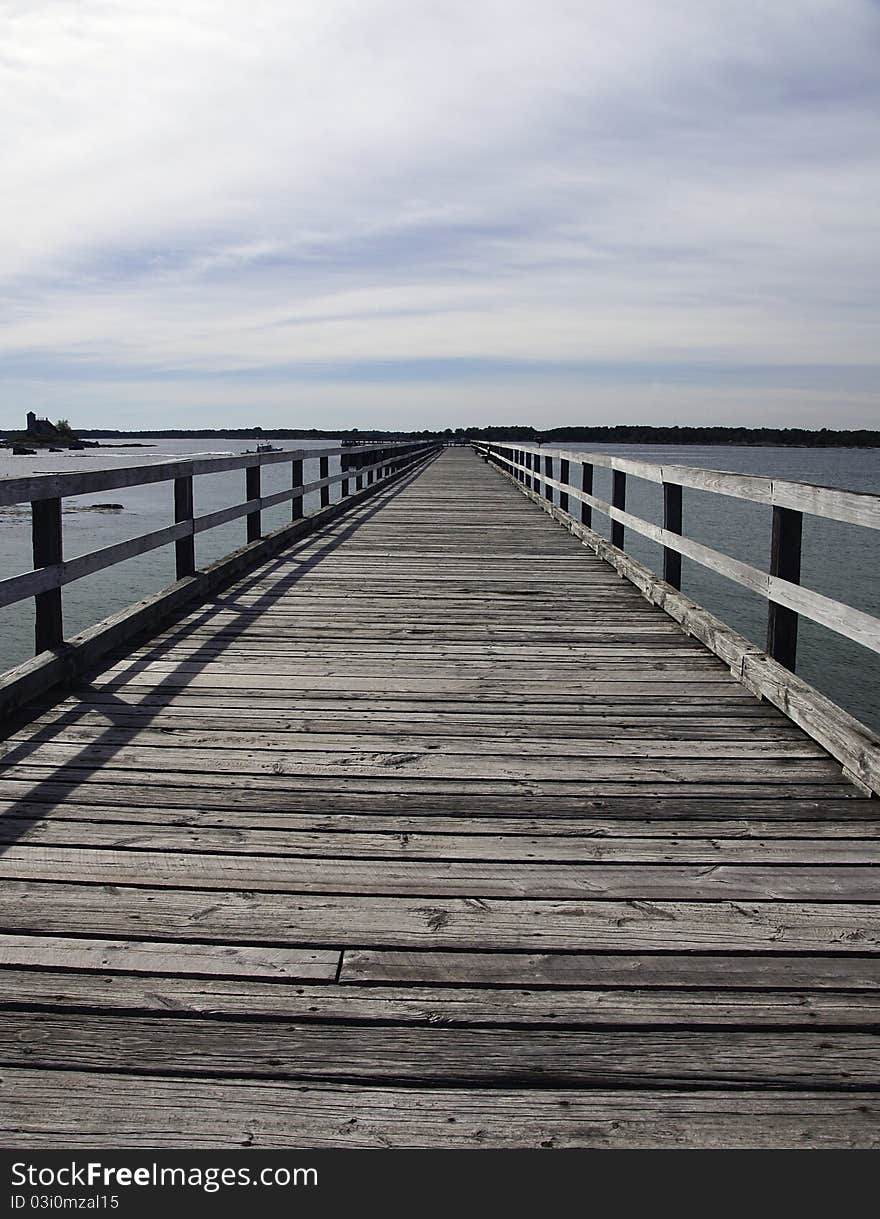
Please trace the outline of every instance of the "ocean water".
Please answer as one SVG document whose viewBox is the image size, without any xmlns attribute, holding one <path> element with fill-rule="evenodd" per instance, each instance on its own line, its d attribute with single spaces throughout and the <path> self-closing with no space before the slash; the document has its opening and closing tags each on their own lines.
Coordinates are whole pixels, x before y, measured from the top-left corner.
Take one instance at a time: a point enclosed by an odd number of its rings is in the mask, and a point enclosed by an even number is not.
<svg viewBox="0 0 880 1219">
<path fill-rule="evenodd" d="M 771 476 L 880 494 L 880 450 L 626 445 L 597 445 L 564 447 Z M 880 532 L 804 516 L 802 584 L 880 617 Z M 66 499 L 64 523 L 65 556 L 71 557 L 173 523 L 171 482 Z M 880 657 L 804 619 L 800 623 L 798 673 L 864 722 L 880 732 Z M 174 580 L 174 547 L 164 547 L 67 586 L 64 591 L 65 632 L 69 636 Z M 762 568 L 769 562 L 771 508 L 685 488 L 683 496 L 684 531 L 690 537 Z M 0 476 L 134 465 L 186 456 L 231 455 L 253 447 L 253 441 L 211 439 L 157 440 L 152 448 L 110 448 L 15 458 L 0 449 Z M 684 558 L 682 590 L 761 647 L 765 644 L 767 603 L 759 597 Z M 0 575 L 11 575 L 31 568 L 29 507 L 0 510 Z M 33 607 L 28 602 L 0 609 L 0 672 L 28 658 L 33 648 Z M 195 510 L 198 515 L 244 500 L 244 470 L 194 479 Z M 196 563 L 206 564 L 242 544 L 246 536 L 242 519 L 196 537 Z M 660 524 L 662 512 L 661 487 L 629 477 L 626 504 L 631 512 Z M 627 530 L 627 550 L 656 571 L 663 567 L 660 547 Z M 285 462 L 263 467 L 264 495 L 290 486 L 291 466 Z M 274 529 L 290 519 L 290 505 L 281 505 L 264 513 L 264 530 Z M 611 471 L 595 468 L 594 491 L 599 498 L 610 499 Z M 334 441 L 278 442 L 279 448 L 333 448 Z M 318 477 L 317 458 L 306 462 L 305 482 Z M 608 537 L 608 520 L 594 512 L 594 527 Z M 121 510 L 90 511 L 95 503 L 121 503 Z M 307 498 L 306 512 L 317 508 L 317 494 Z M 339 471 L 338 459 L 331 459 L 331 472 Z M 330 489 L 333 502 L 339 497 L 338 486 Z"/>
</svg>

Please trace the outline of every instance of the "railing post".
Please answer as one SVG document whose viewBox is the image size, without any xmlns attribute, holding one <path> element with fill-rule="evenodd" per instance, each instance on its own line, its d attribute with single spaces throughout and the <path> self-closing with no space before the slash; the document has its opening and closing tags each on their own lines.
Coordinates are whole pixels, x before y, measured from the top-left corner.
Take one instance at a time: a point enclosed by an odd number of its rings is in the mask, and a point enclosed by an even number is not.
<svg viewBox="0 0 880 1219">
<path fill-rule="evenodd" d="M 663 528 L 669 532 L 682 535 L 682 487 L 678 484 L 663 482 Z M 663 579 L 675 589 L 681 589 L 681 553 L 670 548 L 663 546 Z"/>
<path fill-rule="evenodd" d="M 624 510 L 626 498 L 626 475 L 623 471 L 612 470 L 612 506 Z M 611 528 L 611 543 L 620 549 L 624 549 L 624 525 L 612 519 Z"/>
<path fill-rule="evenodd" d="M 33 567 L 36 569 L 62 563 L 63 558 L 61 497 L 31 501 Z M 63 640 L 62 591 L 60 586 L 35 595 L 35 654 L 59 646 Z"/>
<path fill-rule="evenodd" d="M 553 489 L 546 480 L 553 477 L 552 455 L 546 455 L 544 459 L 544 471 L 545 477 L 544 496 L 552 505 L 553 501 Z"/>
<path fill-rule="evenodd" d="M 294 489 L 303 485 L 303 460 L 301 459 L 294 459 L 291 463 L 291 487 Z M 291 500 L 291 520 L 297 520 L 302 518 L 304 514 L 304 499 L 302 493 Z"/>
<path fill-rule="evenodd" d="M 357 471 L 356 482 L 356 490 L 360 492 L 363 488 L 363 478 L 362 467 L 364 463 L 365 454 L 361 452 L 355 455 L 355 466 Z"/>
<path fill-rule="evenodd" d="M 329 477 L 329 458 L 325 456 L 319 459 L 319 479 L 324 479 Z M 330 486 L 322 486 L 320 489 L 320 507 L 324 508 L 330 505 Z"/>
<path fill-rule="evenodd" d="M 343 474 L 347 473 L 349 466 L 349 457 L 344 451 L 340 456 L 340 470 Z M 341 496 L 344 500 L 349 494 L 349 478 L 343 478 L 341 482 Z"/>
<path fill-rule="evenodd" d="M 802 512 L 774 505 L 773 509 L 770 564 L 770 574 L 796 584 L 800 584 L 801 564 Z M 798 614 L 789 608 L 779 605 L 770 600 L 768 611 L 767 654 L 791 671 L 795 671 L 798 628 Z"/>
<path fill-rule="evenodd" d="M 259 465 L 246 467 L 246 501 L 259 500 L 261 496 L 261 469 Z M 261 512 L 259 508 L 246 513 L 246 536 L 248 544 L 261 538 Z"/>
<path fill-rule="evenodd" d="M 192 522 L 194 513 L 193 486 L 192 475 L 174 479 L 174 523 Z M 179 580 L 195 574 L 195 537 L 193 532 L 175 541 L 176 578 Z"/>
<path fill-rule="evenodd" d="M 581 489 L 584 493 L 593 495 L 593 467 L 592 463 L 583 462 L 581 465 L 582 470 L 581 485 Z M 580 515 L 582 524 L 589 528 L 592 528 L 592 506 L 581 501 L 581 508 Z"/>
<path fill-rule="evenodd" d="M 560 458 L 560 467 L 559 482 L 565 485 L 569 484 L 569 459 Z M 567 513 L 569 509 L 569 496 L 567 492 L 560 491 L 559 496 L 559 506 L 561 510 Z"/>
</svg>

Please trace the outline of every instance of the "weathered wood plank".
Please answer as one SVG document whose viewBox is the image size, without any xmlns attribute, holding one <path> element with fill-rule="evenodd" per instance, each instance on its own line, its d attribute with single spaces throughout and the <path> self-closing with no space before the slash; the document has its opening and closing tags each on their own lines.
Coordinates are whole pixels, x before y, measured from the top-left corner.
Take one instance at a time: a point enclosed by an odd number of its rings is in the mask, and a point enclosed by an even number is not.
<svg viewBox="0 0 880 1219">
<path fill-rule="evenodd" d="M 146 771 L 164 775 L 181 772 L 246 775 L 324 775 L 331 777 L 382 776 L 390 771 L 404 778 L 545 780 L 549 782 L 689 782 L 768 782 L 785 783 L 841 782 L 839 767 L 825 757 L 775 756 L 771 769 L 762 756 L 718 757 L 709 752 L 704 760 L 697 751 L 678 758 L 673 750 L 659 751 L 660 757 L 627 752 L 624 746 L 620 754 L 571 757 L 538 752 L 537 756 L 510 754 L 470 755 L 401 747 L 392 749 L 366 748 L 344 752 L 313 750 L 230 750 L 141 745 L 108 745 L 65 741 L 1 746 L 3 775 L 13 778 L 29 767 L 91 767 L 107 775 L 118 770 Z"/>
<path fill-rule="evenodd" d="M 44 767 L 23 765 L 0 773 L 0 802 L 17 799 L 54 803 L 72 796 L 98 804 L 118 804 L 121 798 L 135 806 L 154 805 L 160 793 L 166 807 L 191 807 L 196 798 L 204 808 L 260 807 L 280 811 L 365 811 L 440 812 L 509 813 L 516 809 L 560 815 L 586 815 L 599 809 L 612 815 L 633 816 L 634 803 L 640 805 L 641 815 L 694 816 L 695 806 L 746 815 L 743 804 L 751 811 L 794 818 L 797 809 L 821 810 L 833 805 L 835 818 L 851 815 L 860 820 L 873 815 L 874 804 L 865 800 L 851 783 L 750 783 L 746 789 L 739 783 L 586 782 L 471 780 L 465 785 L 459 780 L 370 777 L 349 778 L 304 774 L 294 776 L 224 775 L 224 783 L 209 783 L 197 772 L 178 771 L 152 779 L 140 771 L 115 770 L 112 774 L 93 767 Z M 778 807 L 782 796 L 792 801 L 790 814 Z"/>
<path fill-rule="evenodd" d="M 13 733 L 0 742 L 0 762 L 26 756 L 35 745 L 49 745 L 58 748 L 86 746 L 176 749 L 216 749 L 228 756 L 238 750 L 253 754 L 268 752 L 360 755 L 365 751 L 405 751 L 436 756 L 476 757 L 607 758 L 653 758 L 657 757 L 714 759 L 747 758 L 827 758 L 826 752 L 803 735 L 772 742 L 746 736 L 731 741 L 694 737 L 681 741 L 657 735 L 629 738 L 622 733 L 575 740 L 553 735 L 532 741 L 524 727 L 519 733 L 509 729 L 503 735 L 439 733 L 323 733 L 310 729 L 279 732 L 271 729 L 255 732 L 217 730 L 202 726 L 152 728 L 149 723 L 124 729 L 95 725 L 66 725 L 60 730 L 52 726 Z"/>
<path fill-rule="evenodd" d="M 850 992 L 880 989 L 880 957 L 861 955 L 816 956 L 755 953 L 739 955 L 704 952 L 685 954 L 673 951 L 650 954 L 570 952 L 544 953 L 380 950 L 363 948 L 345 950 L 339 979 L 342 984 L 445 984 L 458 986 L 553 987 L 552 996 L 563 993 L 556 988 L 683 988 L 691 998 L 697 997 L 694 988 L 728 991 L 769 988 L 790 991 L 804 988 L 813 994 L 819 990 L 841 988 Z"/>
<path fill-rule="evenodd" d="M 24 1014 L 7 1012 L 0 1024 L 0 1063 L 6 1066 L 107 1071 L 124 1061 L 128 1070 L 175 1075 L 241 1077 L 244 1063 L 247 1075 L 275 1079 L 330 1079 L 509 1086 L 678 1087 L 751 1086 L 862 1089 L 880 1086 L 880 1036 L 864 1032 L 660 1030 L 596 1030 L 452 1028 L 437 1026 L 381 1028 L 359 1025 L 261 1021 L 258 1036 L 250 1025 L 232 1021 L 93 1014 L 86 1021 L 75 1015 L 31 1010 Z"/>
<path fill-rule="evenodd" d="M 286 741 L 289 733 L 341 738 L 386 736 L 433 737 L 446 741 L 458 737 L 482 742 L 501 733 L 528 742 L 561 739 L 571 751 L 577 741 L 607 739 L 610 733 L 615 740 L 722 741 L 765 745 L 770 742 L 810 743 L 796 727 L 783 719 L 713 715 L 682 715 L 672 718 L 655 714 L 562 716 L 537 714 L 531 718 L 513 713 L 474 714 L 421 710 L 394 717 L 391 713 L 335 710 L 330 706 L 312 711 L 295 708 L 264 709 L 200 703 L 195 724 L 193 705 L 171 702 L 166 706 L 140 708 L 126 706 L 90 709 L 88 705 L 46 713 L 30 721 L 10 721 L 6 741 L 37 738 L 37 734 L 81 737 L 86 729 L 164 733 L 169 741 L 213 731 L 241 739 L 258 734 L 260 742 L 268 742 L 273 732 Z"/>
<path fill-rule="evenodd" d="M 690 838 L 744 841 L 743 850 L 749 850 L 748 840 L 829 841 L 844 840 L 844 845 L 832 845 L 828 862 L 843 862 L 833 853 L 854 849 L 849 839 L 869 843 L 869 859 L 877 833 L 877 822 L 868 812 L 858 816 L 859 803 L 844 802 L 842 814 L 830 802 L 801 805 L 801 815 L 812 815 L 812 820 L 795 821 L 786 801 L 764 801 L 768 807 L 750 817 L 711 820 L 728 801 L 699 802 L 678 801 L 671 809 L 656 801 L 656 817 L 644 821 L 609 808 L 604 817 L 590 816 L 590 810 L 579 809 L 580 817 L 562 814 L 552 805 L 544 812 L 529 807 L 518 814 L 514 805 L 501 814 L 486 810 L 476 813 L 469 804 L 442 813 L 428 809 L 378 813 L 367 806 L 361 811 L 322 811 L 293 802 L 278 809 L 267 804 L 261 811 L 233 804 L 225 808 L 167 806 L 145 798 L 143 803 L 114 804 L 112 793 L 105 793 L 106 803 L 88 802 L 89 789 L 78 790 L 76 800 L 41 803 L 37 800 L 0 801 L 0 826 L 11 842 L 27 828 L 62 823 L 85 823 L 98 834 L 150 835 L 179 830 L 236 833 L 239 849 L 246 850 L 253 833 L 283 834 L 382 835 L 399 841 L 403 835 L 413 840 L 426 835 L 491 837 L 492 842 L 503 836 L 587 838 L 591 840 L 633 840 L 635 850 L 640 839 L 660 839 L 660 847 Z"/>
<path fill-rule="evenodd" d="M 864 903 L 748 901 L 568 901 L 266 893 L 151 888 L 108 884 L 77 884 L 9 879 L 0 888 L 0 931 L 65 936 L 73 925 L 84 935 L 112 938 L 198 939 L 207 943 L 406 948 L 464 948 L 485 951 L 583 951 L 586 944 L 598 952 L 737 952 L 866 954 L 880 950 L 880 907 Z"/>
<path fill-rule="evenodd" d="M 775 867 L 728 864 L 630 864 L 531 862 L 442 860 L 434 861 L 222 854 L 122 851 L 108 849 L 9 845 L 0 856 L 0 879 L 52 881 L 57 879 L 92 884 L 139 885 L 206 890 L 242 890 L 267 893 L 381 894 L 574 901 L 582 900 L 693 901 L 725 899 L 781 901 L 880 902 L 880 878 L 871 866 L 821 864 L 813 867 L 790 863 Z"/>
<path fill-rule="evenodd" d="M 770 1090 L 672 1092 L 655 1090 L 493 1089 L 490 1093 L 458 1088 L 375 1088 L 329 1085 L 312 1087 L 265 1081 L 207 1081 L 114 1074 L 6 1068 L 0 1078 L 0 1117 L 9 1147 L 207 1148 L 374 1147 L 466 1147 L 769 1148 L 804 1147 L 847 1148 L 880 1146 L 880 1107 L 874 1093 L 781 1092 Z"/>
<path fill-rule="evenodd" d="M 628 826 L 616 834 L 536 833 L 509 831 L 500 826 L 493 834 L 477 833 L 464 817 L 457 831 L 435 832 L 409 831 L 399 828 L 368 832 L 351 827 L 326 830 L 289 829 L 287 820 L 275 828 L 230 826 L 164 825 L 158 812 L 159 824 L 105 822 L 65 818 L 27 819 L 0 816 L 0 843 L 51 847 L 110 848 L 151 853 L 212 853 L 267 857 L 267 874 L 272 875 L 286 858 L 303 857 L 396 861 L 418 860 L 588 864 L 593 863 L 748 865 L 861 865 L 880 865 L 880 841 L 875 836 L 767 837 L 754 836 L 708 837 L 693 832 L 675 837 L 639 833 L 640 826 Z"/>
<path fill-rule="evenodd" d="M 87 966 L 90 941 L 72 941 L 84 945 L 77 954 L 34 947 L 30 969 L 4 968 L 0 973 L 0 1007 L 21 1009 L 74 1010 L 287 1019 L 310 1023 L 339 1021 L 455 1027 L 640 1027 L 663 1026 L 756 1028 L 880 1029 L 880 992 L 845 990 L 718 990 L 688 989 L 670 968 L 665 988 L 640 989 L 529 988 L 530 982 L 494 987 L 426 985 L 359 985 L 349 982 L 344 987 L 308 982 L 288 986 L 262 980 L 257 969 L 251 978 L 244 964 L 238 972 L 234 961 L 227 978 L 169 975 L 161 970 L 159 961 L 136 959 L 136 942 L 121 941 L 112 961 L 117 973 Z"/>
<path fill-rule="evenodd" d="M 4 973 L 17 966 L 48 966 L 65 969 L 118 970 L 137 973 L 232 976 L 296 980 L 307 979 L 335 980 L 340 960 L 340 952 L 332 949 L 264 948 L 241 945 L 211 945 L 178 941 L 173 943 L 132 940 L 109 940 L 25 935 L 0 935 L 0 960 Z M 21 993 L 6 989 L 7 1002 L 16 993 Z"/>
</svg>

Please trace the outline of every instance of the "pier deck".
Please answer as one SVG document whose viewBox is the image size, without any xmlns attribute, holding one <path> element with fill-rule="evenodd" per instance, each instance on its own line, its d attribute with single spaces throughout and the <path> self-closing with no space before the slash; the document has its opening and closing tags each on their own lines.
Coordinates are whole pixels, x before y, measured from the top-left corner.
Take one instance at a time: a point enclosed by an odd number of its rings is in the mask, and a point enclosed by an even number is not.
<svg viewBox="0 0 880 1219">
<path fill-rule="evenodd" d="M 525 1146 L 866 1146 L 878 1144 L 880 994 L 877 809 L 806 734 L 735 681 L 725 665 L 469 451 L 453 449 L 258 569 L 142 646 L 112 657 L 86 685 L 17 716 L 0 748 L 0 961 L 2 1124 L 6 1146 Z"/>
</svg>

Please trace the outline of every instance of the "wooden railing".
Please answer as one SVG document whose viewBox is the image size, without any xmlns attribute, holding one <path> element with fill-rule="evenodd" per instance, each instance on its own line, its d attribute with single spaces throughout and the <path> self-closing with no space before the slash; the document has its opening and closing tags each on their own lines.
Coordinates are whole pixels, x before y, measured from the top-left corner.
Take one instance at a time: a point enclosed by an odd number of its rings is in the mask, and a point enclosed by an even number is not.
<svg viewBox="0 0 880 1219">
<path fill-rule="evenodd" d="M 0 608 L 32 597 L 35 602 L 35 653 L 55 649 L 64 643 L 62 586 L 162 546 L 175 544 L 177 581 L 196 575 L 195 535 L 244 517 L 248 545 L 262 537 L 262 511 L 290 501 L 292 522 L 304 519 L 304 496 L 318 491 L 322 510 L 330 506 L 330 488 L 339 482 L 343 499 L 392 478 L 406 467 L 429 455 L 435 446 L 418 443 L 278 451 L 223 457 L 175 460 L 156 464 L 76 473 L 47 474 L 0 480 L 0 506 L 31 503 L 33 570 L 0 580 Z M 174 524 L 67 560 L 63 558 L 62 501 L 66 497 L 160 482 L 173 483 Z M 245 470 L 245 500 L 202 516 L 194 516 L 193 479 L 199 476 L 237 470 Z M 261 469 L 281 462 L 291 465 L 291 488 L 268 495 L 261 495 Z M 319 478 L 304 483 L 304 462 L 317 462 Z M 330 458 L 340 457 L 342 472 L 329 474 Z"/>
<path fill-rule="evenodd" d="M 767 654 L 790 670 L 795 668 L 799 614 L 873 651 L 880 654 L 880 619 L 800 585 L 803 513 L 880 530 L 880 496 L 758 476 L 559 449 L 491 444 L 476 446 L 491 461 L 508 471 L 519 483 L 551 502 L 556 490 L 560 510 L 590 528 L 594 510 L 611 519 L 611 544 L 625 550 L 625 529 L 631 529 L 663 547 L 663 579 L 676 590 L 681 587 L 681 559 L 682 555 L 768 600 Z M 682 487 L 690 488 L 773 506 L 769 569 L 765 571 L 683 535 Z M 663 522 L 662 527 L 626 511 L 627 475 L 663 485 Z M 593 474 L 595 465 L 612 470 L 611 503 L 593 495 Z M 581 506 L 578 519 L 570 510 L 571 499 Z M 559 462 L 559 478 L 553 478 L 553 459 Z M 580 468 L 579 478 L 573 481 L 572 466 Z"/>
<path fill-rule="evenodd" d="M 734 676 L 755 694 L 773 703 L 841 762 L 845 774 L 866 792 L 880 795 L 880 740 L 874 732 L 794 673 L 799 616 L 803 616 L 876 653 L 880 652 L 880 619 L 844 603 L 800 586 L 801 539 L 804 514 L 874 529 L 880 528 L 880 496 L 764 477 L 539 446 L 475 444 L 474 448 L 566 527 L 727 664 Z M 769 570 L 763 570 L 685 536 L 681 498 L 684 487 L 772 506 Z M 768 602 L 767 643 L 765 652 L 680 591 L 682 555 L 764 597 Z M 663 486 L 663 522 L 660 526 L 625 510 L 628 475 Z M 662 577 L 624 550 L 627 528 L 661 545 L 663 554 Z M 609 468 L 613 477 L 610 503 L 593 494 L 594 467 Z M 611 544 L 592 528 L 593 512 L 604 514 L 611 523 Z M 558 477 L 554 477 L 554 458 L 558 463 Z"/>
</svg>

